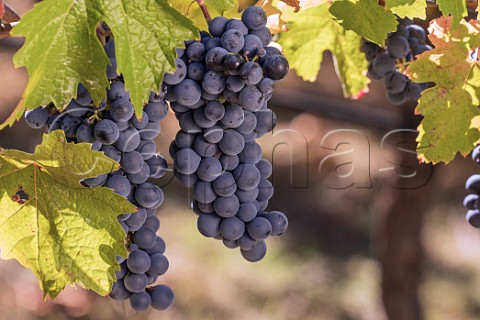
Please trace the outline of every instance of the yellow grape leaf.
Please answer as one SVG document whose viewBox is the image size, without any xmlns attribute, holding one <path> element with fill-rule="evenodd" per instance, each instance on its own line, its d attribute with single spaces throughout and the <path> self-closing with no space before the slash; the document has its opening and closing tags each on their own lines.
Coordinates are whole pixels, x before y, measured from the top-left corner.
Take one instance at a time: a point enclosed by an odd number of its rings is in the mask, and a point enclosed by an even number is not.
<svg viewBox="0 0 480 320">
<path fill-rule="evenodd" d="M 0 150 L 0 247 L 3 259 L 15 258 L 24 266 L 32 270 L 40 281 L 40 285 L 45 295 L 55 298 L 66 285 L 77 283 L 102 295 L 108 294 L 115 279 L 115 270 L 119 269 L 116 256 L 127 256 L 124 244 L 125 233 L 116 218 L 119 214 L 133 212 L 137 209 L 125 198 L 104 187 L 86 188 L 80 184 L 80 180 L 95 177 L 118 169 L 119 165 L 101 152 L 90 150 L 91 145 L 86 143 L 67 143 L 63 131 L 58 130 L 44 136 L 42 144 L 31 154 L 16 150 Z"/>
<path fill-rule="evenodd" d="M 480 24 L 473 20 L 467 23 L 464 19 L 459 26 L 452 27 L 452 17 L 447 18 L 441 17 L 431 22 L 429 39 L 436 48 L 417 56 L 417 60 L 408 65 L 407 73 L 414 82 L 433 82 L 435 86 L 424 91 L 417 107 L 416 112 L 424 117 L 419 127 L 419 133 L 417 150 L 420 161 L 436 163 L 452 161 L 458 151 L 464 156 L 474 148 L 480 137 L 479 128 L 474 119 L 480 115 L 478 108 L 480 101 L 480 65 L 476 58 L 472 60 L 472 51 L 480 45 Z"/>
</svg>

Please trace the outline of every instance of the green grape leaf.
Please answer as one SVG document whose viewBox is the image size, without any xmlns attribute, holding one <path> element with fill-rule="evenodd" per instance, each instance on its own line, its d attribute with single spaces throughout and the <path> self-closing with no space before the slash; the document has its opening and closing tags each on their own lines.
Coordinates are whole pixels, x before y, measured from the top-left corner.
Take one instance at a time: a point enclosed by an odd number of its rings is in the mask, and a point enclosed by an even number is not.
<svg viewBox="0 0 480 320">
<path fill-rule="evenodd" d="M 424 91 L 417 107 L 416 112 L 424 117 L 419 127 L 419 133 L 417 151 L 420 161 L 434 163 L 451 161 L 459 151 L 463 155 L 468 154 L 479 140 L 480 136 L 478 121 L 480 114 L 478 107 L 480 103 L 480 67 L 477 61 L 471 58 L 471 52 L 480 45 L 480 25 L 475 20 L 468 23 L 464 21 L 457 27 L 452 28 L 452 17 L 447 18 L 441 17 L 431 23 L 429 38 L 436 48 L 418 56 L 416 60 L 409 65 L 407 73 L 414 82 L 433 82 L 435 86 Z"/>
<path fill-rule="evenodd" d="M 178 11 L 191 20 L 198 29 L 208 31 L 208 25 L 200 7 L 196 1 L 188 0 L 168 0 L 172 7 L 173 7 Z M 210 14 L 211 18 L 215 18 L 217 16 L 224 16 L 228 18 L 236 18 L 240 17 L 238 0 L 204 0 L 206 6 Z"/>
<path fill-rule="evenodd" d="M 338 0 L 333 3 L 330 9 L 330 12 L 341 26 L 342 26 L 347 30 L 351 30 L 371 41 L 380 45 L 383 45 L 388 33 L 395 31 L 398 23 L 394 14 L 390 11 L 379 5 L 377 1 L 367 0 Z"/>
<path fill-rule="evenodd" d="M 466 5 L 466 1 L 464 0 L 437 0 L 437 2 L 439 9 L 443 14 L 445 16 L 451 15 L 453 20 L 453 25 L 458 25 L 462 19 L 468 15 L 467 7 Z"/>
<path fill-rule="evenodd" d="M 385 3 L 386 8 L 390 10 L 395 14 L 402 18 L 408 17 L 412 19 L 415 18 L 426 19 L 426 1 L 422 0 L 386 0 Z"/>
<path fill-rule="evenodd" d="M 280 34 L 278 41 L 282 48 L 291 68 L 295 69 L 298 75 L 307 81 L 315 81 L 321 66 L 323 55 L 323 51 L 328 50 L 332 53 L 336 62 L 335 67 L 343 86 L 345 96 L 349 97 L 356 96 L 368 87 L 369 80 L 366 75 L 368 63 L 360 49 L 362 38 L 353 31 L 345 30 L 333 20 L 328 11 L 329 4 L 325 3 L 321 5 L 307 9 L 296 14 L 289 16 L 288 25 L 289 31 Z"/>
<path fill-rule="evenodd" d="M 134 212 L 136 208 L 123 197 L 106 188 L 86 188 L 80 185 L 80 180 L 117 170 L 120 166 L 101 152 L 90 150 L 90 144 L 83 143 L 79 144 L 67 143 L 64 134 L 60 129 L 44 136 L 42 144 L 38 146 L 33 154 L 15 150 L 0 150 L 0 248 L 4 259 L 16 258 L 22 265 L 32 270 L 39 279 L 44 294 L 54 298 L 69 284 L 77 283 L 102 295 L 108 294 L 115 279 L 115 270 L 119 269 L 116 256 L 126 256 L 127 252 L 124 246 L 125 233 L 117 220 L 117 215 L 124 213 Z"/>
<path fill-rule="evenodd" d="M 52 102 L 59 110 L 63 109 L 76 94 L 77 84 L 82 83 L 89 91 L 96 104 L 106 97 L 106 89 L 109 84 L 106 75 L 106 67 L 109 61 L 96 34 L 96 29 L 99 22 L 104 21 L 110 26 L 115 38 L 118 71 L 123 74 L 127 90 L 129 90 L 137 114 L 141 114 L 144 103 L 148 98 L 150 91 L 159 91 L 161 81 L 165 72 L 173 71 L 175 67 L 174 60 L 176 56 L 175 48 L 184 46 L 183 40 L 195 37 L 198 31 L 188 19 L 184 17 L 163 0 L 138 0 L 134 1 L 124 0 L 45 0 L 35 5 L 34 9 L 22 16 L 21 23 L 12 30 L 12 34 L 25 37 L 25 43 L 13 59 L 17 67 L 25 66 L 29 74 L 29 80 L 23 96 L 24 107 L 16 108 L 18 113 Z M 12 119 L 19 119 L 16 114 Z"/>
</svg>

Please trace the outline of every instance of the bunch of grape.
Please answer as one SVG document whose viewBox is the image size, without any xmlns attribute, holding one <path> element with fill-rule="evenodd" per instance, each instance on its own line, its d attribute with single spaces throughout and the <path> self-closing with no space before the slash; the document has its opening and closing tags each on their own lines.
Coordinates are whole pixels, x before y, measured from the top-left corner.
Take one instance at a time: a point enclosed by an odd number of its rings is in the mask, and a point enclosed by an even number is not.
<svg viewBox="0 0 480 320">
<path fill-rule="evenodd" d="M 471 193 L 464 198 L 463 204 L 468 210 L 466 216 L 466 220 L 473 226 L 480 229 L 480 198 L 479 200 L 480 192 L 480 174 L 475 174 L 468 178 L 465 185 L 465 189 Z M 480 145 L 473 150 L 472 154 L 472 158 L 474 162 L 478 165 L 480 165 Z"/>
<path fill-rule="evenodd" d="M 376 80 L 384 79 L 387 98 L 389 102 L 396 105 L 400 105 L 409 100 L 416 101 L 420 98 L 422 91 L 426 88 L 426 84 L 418 84 L 410 81 L 401 71 L 408 62 L 413 60 L 415 56 L 433 48 L 426 43 L 426 32 L 421 26 L 413 24 L 411 20 L 407 19 L 401 19 L 396 31 L 389 35 L 386 44 L 386 49 L 368 41 L 364 41 L 363 50 L 369 63 L 368 70 L 368 75 L 371 79 Z"/>
<path fill-rule="evenodd" d="M 114 300 L 129 300 L 133 310 L 142 311 L 152 307 L 159 310 L 164 310 L 172 304 L 174 297 L 172 290 L 164 285 L 152 286 L 159 276 L 163 275 L 169 267 L 169 260 L 164 256 L 165 242 L 156 234 L 160 226 L 160 220 L 154 215 L 165 199 L 160 187 L 146 181 L 150 178 L 160 178 L 166 173 L 167 163 L 163 156 L 156 154 L 156 145 L 154 140 L 160 133 L 160 121 L 167 115 L 168 106 L 164 99 L 166 93 L 164 89 L 159 95 L 152 93 L 143 111 L 141 121 L 137 117 L 121 77 L 117 74 L 112 38 L 106 46 L 106 50 L 110 57 L 111 63 L 107 70 L 108 77 L 112 82 L 107 94 L 109 101 L 103 101 L 99 106 L 95 106 L 87 90 L 80 84 L 76 99 L 72 100 L 63 112 L 40 107 L 26 112 L 25 119 L 32 128 L 43 128 L 48 125 L 48 132 L 59 129 L 63 130 L 68 140 L 77 143 L 91 143 L 93 150 L 103 151 L 105 155 L 121 164 L 121 169 L 110 174 L 105 174 L 81 181 L 83 186 L 91 188 L 101 186 L 113 189 L 116 193 L 125 197 L 139 208 L 135 213 L 118 215 L 118 220 L 127 235 L 128 259 L 117 257 L 121 270 L 116 273 L 117 280 L 113 285 L 110 295 Z"/>
<path fill-rule="evenodd" d="M 168 86 L 166 97 L 179 120 L 181 129 L 170 147 L 170 154 L 174 160 L 174 174 L 184 186 L 192 187 L 194 195 L 193 210 L 198 215 L 197 226 L 202 235 L 222 240 L 227 248 L 240 248 L 242 256 L 249 261 L 258 261 L 266 255 L 265 239 L 271 235 L 280 235 L 286 231 L 288 220 L 284 214 L 276 211 L 266 212 L 269 199 L 273 196 L 273 185 L 268 179 L 273 171 L 270 162 L 262 159 L 262 150 L 256 139 L 273 130 L 276 123 L 275 115 L 267 106 L 267 101 L 271 98 L 276 81 L 284 78 L 288 71 L 288 63 L 279 50 L 268 46 L 272 36 L 266 25 L 267 14 L 260 7 L 249 7 L 244 12 L 241 20 L 216 17 L 209 23 L 209 32 L 201 32 L 201 41 L 186 41 L 186 50 L 179 52 L 176 72 L 165 76 L 164 81 Z"/>
</svg>

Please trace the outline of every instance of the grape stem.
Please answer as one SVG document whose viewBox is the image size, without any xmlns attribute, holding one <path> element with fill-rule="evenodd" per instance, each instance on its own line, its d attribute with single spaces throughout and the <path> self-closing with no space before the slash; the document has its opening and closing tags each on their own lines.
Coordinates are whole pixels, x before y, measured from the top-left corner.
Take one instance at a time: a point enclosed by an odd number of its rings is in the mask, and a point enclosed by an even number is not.
<svg viewBox="0 0 480 320">
<path fill-rule="evenodd" d="M 200 7 L 207 23 L 211 21 L 212 19 L 208 10 L 206 4 L 204 0 L 196 0 Z"/>
<path fill-rule="evenodd" d="M 17 24 L 20 19 L 20 17 L 4 0 L 0 0 L 0 38 L 11 37 L 10 32 L 15 25 Z"/>
</svg>

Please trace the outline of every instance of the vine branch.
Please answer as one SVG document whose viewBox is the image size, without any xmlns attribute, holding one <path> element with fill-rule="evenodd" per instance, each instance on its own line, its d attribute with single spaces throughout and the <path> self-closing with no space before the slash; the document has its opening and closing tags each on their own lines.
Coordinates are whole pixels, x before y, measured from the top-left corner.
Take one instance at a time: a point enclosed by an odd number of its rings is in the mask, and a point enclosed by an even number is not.
<svg viewBox="0 0 480 320">
<path fill-rule="evenodd" d="M 15 25 L 18 24 L 19 19 L 20 21 L 20 16 L 16 13 L 14 9 L 10 7 L 7 3 L 4 2 L 4 0 L 0 0 L 0 38 L 10 37 L 10 32 Z"/>
<path fill-rule="evenodd" d="M 208 24 L 212 19 L 208 10 L 206 4 L 204 0 L 196 0 L 200 7 L 205 18 Z"/>
</svg>

